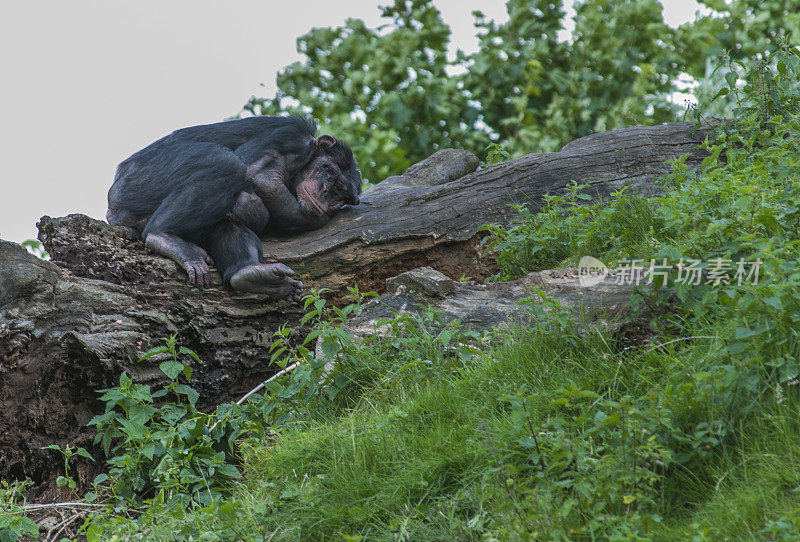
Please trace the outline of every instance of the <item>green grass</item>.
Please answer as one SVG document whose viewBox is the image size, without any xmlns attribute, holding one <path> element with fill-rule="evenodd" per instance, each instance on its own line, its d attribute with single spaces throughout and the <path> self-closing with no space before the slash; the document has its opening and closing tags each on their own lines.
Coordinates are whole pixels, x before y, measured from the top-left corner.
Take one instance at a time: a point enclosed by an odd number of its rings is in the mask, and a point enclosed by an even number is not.
<svg viewBox="0 0 800 542">
<path fill-rule="evenodd" d="M 674 516 L 662 533 L 663 539 L 690 539 L 692 535 L 706 534 L 701 540 L 762 540 L 771 538 L 780 539 L 781 531 L 788 540 L 797 539 L 800 520 L 800 413 L 796 389 L 793 397 L 780 404 L 767 405 L 756 419 L 745 425 L 737 436 L 738 446 L 724 450 L 711 467 L 708 482 L 695 485 L 687 482 L 684 493 L 688 505 L 684 511 L 674 510 Z M 774 525 L 779 518 L 793 518 L 792 522 L 782 525 Z M 769 522 L 776 533 L 764 533 L 764 528 Z"/>
<path fill-rule="evenodd" d="M 436 328 L 433 314 L 419 322 L 399 317 L 383 342 L 355 347 L 340 325 L 348 315 L 326 311 L 321 300 L 309 301 L 327 344 L 343 356 L 333 380 L 338 394 L 330 400 L 316 390 L 319 374 L 302 368 L 277 387 L 270 406 L 286 421 L 264 430 L 263 423 L 241 443 L 243 478 L 232 492 L 204 507 L 196 496 L 164 503 L 157 499 L 138 511 L 111 511 L 89 519 L 88 539 L 193 540 L 693 540 L 800 540 L 800 238 L 800 118 L 797 113 L 799 60 L 772 74 L 787 107 L 777 108 L 759 85 L 742 90 L 757 106 L 741 109 L 746 122 L 721 134 L 697 176 L 679 159 L 667 181 L 669 194 L 649 199 L 621 193 L 614 199 L 589 205 L 577 186 L 566 194 L 552 196 L 541 213 L 522 209 L 512 228 L 488 227 L 507 277 L 593 254 L 610 263 L 629 258 L 759 259 L 764 263 L 759 284 L 686 286 L 671 278 L 656 295 L 637 299 L 637 303 L 669 303 L 666 315 L 651 322 L 656 344 L 627 344 L 597 333 L 578 334 L 557 307 L 534 328 L 497 332 L 487 342 L 453 328 Z M 306 354 L 307 367 L 325 363 Z M 463 343 L 479 344 L 479 355 Z"/>
<path fill-rule="evenodd" d="M 520 456 L 514 424 L 515 409 L 506 398 L 526 389 L 530 421 L 544 442 L 555 421 L 572 428 L 564 434 L 574 439 L 588 423 L 552 405 L 568 390 L 595 390 L 605 399 L 627 398 L 643 412 L 657 404 L 674 418 L 672 431 L 684 433 L 713 412 L 713 408 L 687 400 L 687 393 L 720 354 L 713 341 L 698 341 L 679 350 L 619 352 L 613 343 L 596 337 L 554 336 L 531 331 L 501 335 L 486 353 L 458 370 L 438 371 L 447 364 L 441 350 L 428 352 L 441 363 L 398 370 L 404 363 L 381 349 L 364 350 L 362 375 L 383 374 L 382 380 L 364 379 L 350 409 L 286 427 L 280 434 L 249 440 L 244 448 L 245 481 L 224 504 L 188 512 L 179 506 L 154 507 L 136 522 L 123 521 L 110 530 L 127 537 L 137 532 L 146 540 L 192 539 L 201 539 L 344 540 L 346 536 L 363 536 L 365 540 L 484 540 L 487 536 L 502 539 L 592 539 L 604 539 L 630 531 L 664 540 L 687 539 L 707 533 L 707 539 L 764 539 L 761 531 L 769 521 L 790 513 L 800 502 L 793 490 L 800 482 L 797 465 L 800 454 L 796 398 L 786 396 L 781 404 L 767 400 L 760 416 L 741 419 L 738 432 L 704 456 L 673 465 L 657 475 L 655 485 L 638 489 L 655 500 L 646 510 L 664 517 L 663 524 L 643 520 L 625 506 L 619 493 L 617 502 L 605 501 L 601 520 L 584 517 L 574 508 L 565 514 L 561 508 L 581 490 L 577 484 L 569 485 L 565 476 L 547 481 L 535 462 Z M 610 464 L 587 474 L 582 482 L 599 495 L 614 495 L 614 477 L 631 468 L 630 457 L 622 456 L 623 465 Z M 582 494 L 582 507 L 596 506 L 600 499 Z M 653 433 L 666 443 L 673 442 L 667 431 Z M 602 459 L 611 452 L 588 452 L 589 457 Z M 641 417 L 643 426 L 653 425 L 652 414 Z M 554 463 L 558 450 L 541 454 Z M 548 477 L 569 471 L 550 468 Z"/>
</svg>

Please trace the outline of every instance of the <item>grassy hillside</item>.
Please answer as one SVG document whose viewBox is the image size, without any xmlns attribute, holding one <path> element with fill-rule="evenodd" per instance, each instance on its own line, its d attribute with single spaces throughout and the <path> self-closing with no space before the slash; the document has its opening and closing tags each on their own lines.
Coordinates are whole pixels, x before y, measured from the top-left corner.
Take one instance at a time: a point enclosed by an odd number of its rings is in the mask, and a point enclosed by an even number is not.
<svg viewBox="0 0 800 542">
<path fill-rule="evenodd" d="M 652 259 L 673 266 L 699 259 L 703 275 L 699 284 L 688 284 L 673 271 L 655 295 L 638 297 L 634 302 L 669 304 L 667 314 L 652 322 L 652 339 L 632 346 L 598 333 L 575 334 L 570 316 L 557 309 L 531 328 L 492 332 L 480 337 L 453 326 L 435 327 L 436 315 L 397 318 L 382 342 L 356 346 L 341 326 L 362 299 L 341 311 L 312 296 L 307 306 L 322 338 L 323 359 L 278 341 L 275 362 L 304 364 L 242 410 L 226 406 L 213 415 L 198 414 L 182 377 L 179 350 L 172 365 L 161 366 L 175 380 L 168 392 L 181 400 L 169 406 L 154 407 L 150 392 L 127 382 L 106 393 L 110 413 L 97 422 L 114 458 L 111 479 L 99 481 L 117 505 L 88 519 L 85 529 L 90 540 L 602 540 L 797 540 L 800 536 L 800 272 L 800 154 L 796 55 L 786 54 L 774 68 L 757 67 L 741 92 L 741 122 L 721 128 L 699 175 L 675 163 L 663 196 L 645 199 L 622 193 L 609 202 L 587 202 L 580 189 L 553 197 L 540 213 L 523 210 L 512 228 L 489 228 L 506 277 L 573 262 L 587 253 L 610 263 Z M 340 357 L 336 371 L 319 384 L 326 358 Z M 748 271 L 758 261 L 759 277 L 735 276 L 740 260 Z M 231 463 L 238 458 L 241 477 Z"/>
</svg>

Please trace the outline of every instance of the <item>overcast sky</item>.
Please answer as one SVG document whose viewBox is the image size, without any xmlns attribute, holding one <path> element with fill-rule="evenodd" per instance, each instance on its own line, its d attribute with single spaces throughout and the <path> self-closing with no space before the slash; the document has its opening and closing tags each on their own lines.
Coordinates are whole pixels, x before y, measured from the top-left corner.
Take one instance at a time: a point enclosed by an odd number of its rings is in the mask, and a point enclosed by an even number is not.
<svg viewBox="0 0 800 542">
<path fill-rule="evenodd" d="M 35 224 L 41 215 L 60 216 L 77 212 L 103 219 L 106 208 L 106 195 L 118 163 L 134 152 L 179 127 L 219 121 L 238 113 L 251 95 L 272 96 L 277 70 L 300 58 L 295 49 L 296 39 L 312 27 L 341 25 L 347 17 L 360 18 L 372 27 L 380 23 L 378 6 L 390 0 L 316 0 L 276 1 L 140 0 L 123 2 L 115 0 L 6 1 L 0 13 L 0 120 L 0 238 L 19 242 L 36 236 Z M 435 2 L 453 31 L 453 47 L 472 52 L 476 46 L 470 12 L 477 9 L 501 22 L 505 18 L 504 0 L 440 0 Z M 666 21 L 674 25 L 691 19 L 697 8 L 695 0 L 664 0 Z"/>
</svg>

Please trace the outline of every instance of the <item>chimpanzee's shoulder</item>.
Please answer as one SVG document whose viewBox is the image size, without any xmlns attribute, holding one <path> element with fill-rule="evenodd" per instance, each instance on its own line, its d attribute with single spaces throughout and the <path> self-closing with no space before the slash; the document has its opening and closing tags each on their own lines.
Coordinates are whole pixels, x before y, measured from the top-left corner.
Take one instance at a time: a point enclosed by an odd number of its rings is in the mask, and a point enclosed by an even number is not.
<svg viewBox="0 0 800 542">
<path fill-rule="evenodd" d="M 234 147 L 249 139 L 256 137 L 270 137 L 277 134 L 284 137 L 290 134 L 298 136 L 313 136 L 316 131 L 316 122 L 309 116 L 255 116 L 196 126 L 179 129 L 159 141 L 170 143 L 181 141 L 201 141 L 216 142 L 228 147 L 235 142 Z"/>
</svg>

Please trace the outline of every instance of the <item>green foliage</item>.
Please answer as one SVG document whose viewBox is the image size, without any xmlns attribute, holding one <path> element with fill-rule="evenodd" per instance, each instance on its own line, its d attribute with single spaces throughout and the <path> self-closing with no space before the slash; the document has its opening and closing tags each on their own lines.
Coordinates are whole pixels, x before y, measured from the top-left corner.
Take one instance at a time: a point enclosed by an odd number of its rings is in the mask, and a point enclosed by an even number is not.
<svg viewBox="0 0 800 542">
<path fill-rule="evenodd" d="M 699 4 L 709 9 L 709 13 L 681 26 L 676 32 L 676 49 L 687 66 L 687 72 L 697 78 L 707 75 L 713 66 L 709 60 L 728 52 L 734 60 L 742 60 L 777 49 L 782 41 L 788 38 L 791 45 L 798 45 L 800 38 L 800 18 L 795 0 L 699 0 Z"/>
<path fill-rule="evenodd" d="M 534 211 L 525 205 L 514 206 L 517 213 L 508 228 L 497 225 L 485 225 L 480 231 L 488 232 L 489 236 L 483 241 L 488 251 L 495 252 L 501 269 L 495 278 L 506 279 L 519 278 L 528 272 L 557 266 L 571 256 L 621 254 L 626 256 L 629 248 L 650 244 L 658 219 L 650 202 L 623 189 L 613 194 L 610 202 L 587 204 L 594 199 L 587 191 L 588 185 L 578 185 L 574 183 L 562 194 L 544 194 L 542 206 Z"/>
<path fill-rule="evenodd" d="M 282 111 L 309 112 L 323 123 L 321 129 L 343 137 L 354 149 L 364 177 L 374 183 L 404 169 L 442 147 L 459 146 L 484 148 L 489 141 L 487 135 L 474 127 L 480 115 L 460 88 L 460 79 L 448 76 L 450 65 L 446 53 L 450 30 L 430 0 L 396 0 L 391 4 L 381 8 L 381 15 L 391 22 L 378 29 L 369 29 L 360 19 L 348 19 L 343 28 L 315 28 L 298 39 L 298 50 L 307 60 L 289 65 L 277 76 L 278 94 L 272 99 L 253 98 L 244 109 L 256 114 L 274 114 Z"/>
<path fill-rule="evenodd" d="M 284 369 L 296 365 L 294 369 L 280 377 L 265 383 L 263 395 L 253 394 L 245 406 L 246 418 L 263 430 L 268 426 L 275 432 L 290 422 L 308 416 L 315 411 L 325 409 L 350 382 L 342 372 L 341 366 L 352 361 L 357 346 L 350 332 L 345 329 L 348 319 L 358 315 L 365 300 L 376 295 L 372 292 L 362 293 L 355 287 L 349 287 L 349 293 L 342 298 L 349 303 L 343 307 L 332 306 L 322 297 L 326 290 L 314 290 L 304 298 L 305 314 L 301 320 L 302 324 L 312 323 L 314 328 L 299 345 L 294 345 L 290 339 L 291 329 L 285 326 L 280 327 L 273 335 L 271 362 Z"/>
<path fill-rule="evenodd" d="M 37 538 L 39 533 L 38 526 L 30 519 L 26 517 L 20 507 L 25 501 L 27 490 L 33 482 L 29 480 L 12 482 L 0 481 L 0 542 L 15 542 L 22 536 Z"/>
<path fill-rule="evenodd" d="M 517 517 L 500 531 L 508 535 L 535 534 L 527 531 L 533 525 L 553 539 L 597 538 L 642 536 L 663 519 L 657 512 L 657 502 L 665 471 L 670 465 L 673 453 L 665 444 L 664 434 L 677 431 L 670 412 L 651 397 L 637 400 L 628 395 L 613 399 L 574 386 L 559 390 L 546 406 L 544 422 L 541 415 L 533 416 L 527 403 L 534 398 L 521 392 L 499 398 L 510 404 L 510 427 L 502 437 L 502 442 L 508 447 L 498 465 L 501 486 L 509 495 L 508 508 Z"/>
<path fill-rule="evenodd" d="M 511 158 L 510 154 L 504 147 L 497 143 L 491 143 L 486 150 L 486 156 L 485 165 L 493 165 L 507 161 Z"/>
<path fill-rule="evenodd" d="M 800 93 L 796 85 L 797 64 L 800 60 L 797 49 L 791 46 L 787 39 L 780 39 L 772 49 L 751 60 L 739 59 L 729 51 L 723 54 L 719 63 L 709 74 L 708 80 L 702 84 L 697 92 L 704 105 L 704 114 L 723 117 L 746 118 L 755 113 L 764 124 L 774 117 L 786 118 L 797 114 L 800 103 Z"/>
<path fill-rule="evenodd" d="M 464 147 L 492 164 L 500 158 L 534 152 L 555 151 L 571 140 L 596 132 L 633 125 L 649 125 L 678 120 L 680 110 L 671 94 L 711 75 L 705 59 L 729 51 L 734 64 L 763 51 L 776 51 L 782 41 L 797 45 L 799 21 L 793 0 L 704 1 L 712 12 L 675 30 L 664 23 L 661 4 L 658 0 L 576 1 L 575 30 L 567 40 L 560 39 L 565 16 L 562 0 L 508 0 L 508 20 L 500 24 L 474 12 L 479 47 L 475 53 L 448 55 L 450 31 L 431 0 L 397 0 L 380 10 L 387 23 L 374 30 L 359 19 L 348 19 L 342 28 L 316 28 L 298 39 L 298 50 L 305 58 L 285 68 L 277 77 L 278 93 L 272 98 L 251 98 L 244 110 L 255 115 L 288 112 L 310 113 L 323 122 L 322 130 L 341 135 L 352 145 L 365 178 L 374 183 L 399 172 L 443 147 Z M 710 90 L 702 85 L 698 92 L 705 96 Z M 716 112 L 730 112 L 720 103 Z"/>
<path fill-rule="evenodd" d="M 484 122 L 513 155 L 554 151 L 573 139 L 596 132 L 636 124 L 654 124 L 675 119 L 676 107 L 666 98 L 681 69 L 671 45 L 673 31 L 662 21 L 661 6 L 656 0 L 609 2 L 588 1 L 576 3 L 575 29 L 570 41 L 558 41 L 558 33 L 563 27 L 563 2 L 511 0 L 507 5 L 509 21 L 500 25 L 477 14 L 476 27 L 482 30 L 479 50 L 472 55 L 460 57 L 467 68 L 463 83 L 473 99 L 480 103 Z"/>
<path fill-rule="evenodd" d="M 49 260 L 50 256 L 48 252 L 44 249 L 43 245 L 40 241 L 33 239 L 29 239 L 22 242 L 21 245 L 23 247 L 29 252 L 42 259 Z"/>
<path fill-rule="evenodd" d="M 592 197 L 583 191 L 588 187 L 573 185 L 563 194 L 545 196 L 543 206 L 534 211 L 525 206 L 517 206 L 518 215 L 509 228 L 490 225 L 483 229 L 491 234 L 486 246 L 498 253 L 502 277 L 518 277 L 527 272 L 555 265 L 587 254 L 616 260 L 646 255 L 658 258 L 665 256 L 677 261 L 685 249 L 727 258 L 756 257 L 762 248 L 756 240 L 765 242 L 776 235 L 782 235 L 781 242 L 789 243 L 796 230 L 796 167 L 792 156 L 796 154 L 799 106 L 800 59 L 795 49 L 785 49 L 771 57 L 774 68 L 759 59 L 749 64 L 744 87 L 738 84 L 738 77 L 731 77 L 716 97 L 728 94 L 736 96 L 737 112 L 745 120 L 735 125 L 722 127 L 713 144 L 704 144 L 710 155 L 703 162 L 704 177 L 698 179 L 685 165 L 683 158 L 676 161 L 666 183 L 673 191 L 663 197 L 645 198 L 618 192 L 610 200 L 588 205 Z"/>
<path fill-rule="evenodd" d="M 193 351 L 178 345 L 174 335 L 164 340 L 165 344 L 150 350 L 142 356 L 142 360 L 157 357 L 160 361 L 159 368 L 169 380 L 168 384 L 152 393 L 149 385 L 136 384 L 124 372 L 120 377 L 119 386 L 102 390 L 101 400 L 106 404 L 105 413 L 95 416 L 88 424 L 97 428 L 95 443 L 101 444 L 107 456 L 108 475 L 100 475 L 95 484 L 108 483 L 110 493 L 121 500 L 136 504 L 143 498 L 151 498 L 153 503 L 168 502 L 175 499 L 185 503 L 194 501 L 209 505 L 241 475 L 235 464 L 235 440 L 244 432 L 231 420 L 233 413 L 222 406 L 215 414 L 206 414 L 196 409 L 199 393 L 188 385 L 192 370 L 185 358 L 199 360 Z"/>
<path fill-rule="evenodd" d="M 88 451 L 81 447 L 73 447 L 68 444 L 62 449 L 60 446 L 54 444 L 43 447 L 44 450 L 54 450 L 60 453 L 64 459 L 64 475 L 57 478 L 56 483 L 57 487 L 67 487 L 74 492 L 78 483 L 69 475 L 69 466 L 70 460 L 74 457 L 83 457 L 92 461 L 95 459 L 90 455 Z"/>
</svg>

